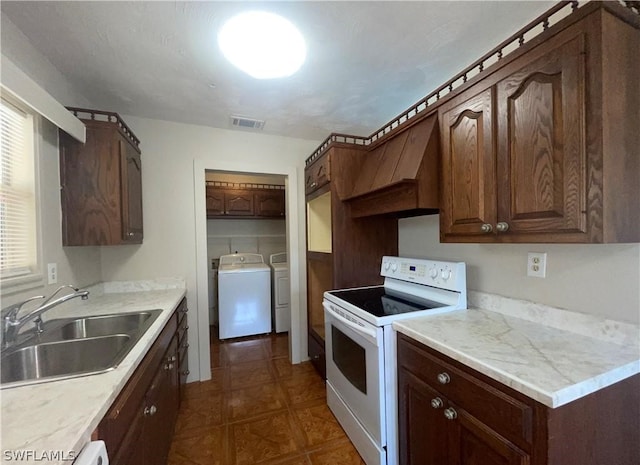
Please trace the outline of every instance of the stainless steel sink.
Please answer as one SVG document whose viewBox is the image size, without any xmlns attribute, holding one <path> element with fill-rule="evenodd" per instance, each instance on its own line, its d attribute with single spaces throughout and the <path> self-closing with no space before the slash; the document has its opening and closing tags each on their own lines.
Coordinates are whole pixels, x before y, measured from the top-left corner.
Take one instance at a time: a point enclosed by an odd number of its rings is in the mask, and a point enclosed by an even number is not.
<svg viewBox="0 0 640 465">
<path fill-rule="evenodd" d="M 163 310 L 149 310 L 140 312 L 92 316 L 52 320 L 46 322 L 42 334 L 26 333 L 23 341 L 2 351 L 0 362 L 1 388 L 6 388 L 89 375 L 101 373 L 113 369 L 122 361 L 160 314 Z"/>
<path fill-rule="evenodd" d="M 121 314 L 94 316 L 80 318 L 68 320 L 52 320 L 46 323 L 45 330 L 41 336 L 41 340 L 51 340 L 58 341 L 103 336 L 117 334 L 135 334 L 142 330 L 147 328 L 155 319 L 160 314 L 161 310 L 150 310 L 141 312 Z"/>
<path fill-rule="evenodd" d="M 131 337 L 124 334 L 116 335 L 32 345 L 15 350 L 2 358 L 1 384 L 18 382 L 71 375 L 79 376 L 85 374 L 106 371 L 121 360 L 126 353 Z"/>
</svg>

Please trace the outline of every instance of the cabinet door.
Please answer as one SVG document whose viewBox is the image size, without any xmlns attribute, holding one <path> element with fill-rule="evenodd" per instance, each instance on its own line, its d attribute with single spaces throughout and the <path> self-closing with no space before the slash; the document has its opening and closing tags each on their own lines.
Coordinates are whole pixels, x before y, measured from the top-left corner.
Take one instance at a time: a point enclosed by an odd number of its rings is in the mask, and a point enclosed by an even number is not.
<svg viewBox="0 0 640 465">
<path fill-rule="evenodd" d="M 121 136 L 119 141 L 121 162 L 122 216 L 122 237 L 123 241 L 131 243 L 141 243 L 143 238 L 142 186 L 141 185 L 141 156 L 134 147 L 123 138 Z"/>
<path fill-rule="evenodd" d="M 443 182 L 441 219 L 441 234 L 444 240 L 449 235 L 480 236 L 484 234 L 490 236 L 489 225 L 494 225 L 496 216 L 495 185 L 495 166 L 494 141 L 492 117 L 492 91 L 489 89 L 451 108 L 443 108 L 441 115 L 443 150 Z"/>
<path fill-rule="evenodd" d="M 225 200 L 224 191 L 216 188 L 206 187 L 206 207 L 207 217 L 216 216 L 223 216 L 225 212 Z"/>
<path fill-rule="evenodd" d="M 255 216 L 278 217 L 283 217 L 285 214 L 285 190 L 274 190 L 272 191 L 255 193 Z"/>
<path fill-rule="evenodd" d="M 305 193 L 308 194 L 325 185 L 330 182 L 330 161 L 328 153 L 327 153 L 305 168 Z"/>
<path fill-rule="evenodd" d="M 172 378 L 178 375 L 170 367 L 164 358 L 147 393 L 144 412 L 145 418 L 143 430 L 145 465 L 166 464 L 171 440 L 170 439 L 173 435 L 174 424 L 178 406 L 174 394 Z"/>
<path fill-rule="evenodd" d="M 529 454 L 520 449 L 516 446 L 462 409 L 449 402 L 447 409 L 451 412 L 455 412 L 456 418 L 447 421 L 449 430 L 449 462 L 443 462 L 452 465 L 527 465 L 531 463 Z"/>
<path fill-rule="evenodd" d="M 400 465 L 441 465 L 448 464 L 447 453 L 447 421 L 443 413 L 446 400 L 428 385 L 407 370 L 400 367 L 398 371 L 399 395 L 399 401 L 398 424 Z"/>
<path fill-rule="evenodd" d="M 254 216 L 254 198 L 251 192 L 239 190 L 230 190 L 225 192 L 225 211 L 226 215 L 235 216 Z"/>
<path fill-rule="evenodd" d="M 541 58 L 524 66 L 497 84 L 498 119 L 498 221 L 507 223 L 509 233 L 582 233 L 586 231 L 585 128 L 585 43 L 583 34 L 550 51 Z M 526 56 L 514 63 L 514 67 L 526 60 Z"/>
</svg>

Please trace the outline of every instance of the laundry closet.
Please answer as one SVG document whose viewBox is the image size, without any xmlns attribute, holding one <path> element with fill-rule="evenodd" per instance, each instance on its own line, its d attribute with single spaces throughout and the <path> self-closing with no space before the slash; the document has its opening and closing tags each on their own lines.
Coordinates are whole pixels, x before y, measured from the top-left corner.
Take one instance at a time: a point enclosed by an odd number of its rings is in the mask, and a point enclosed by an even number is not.
<svg viewBox="0 0 640 465">
<path fill-rule="evenodd" d="M 286 215 L 285 207 L 286 189 L 284 176 L 214 171 L 206 171 L 207 244 L 209 299 L 209 321 L 212 338 L 227 339 L 219 334 L 224 322 L 245 321 L 251 316 L 257 324 L 245 326 L 254 329 L 223 331 L 236 337 L 271 332 L 288 332 L 290 325 L 289 276 L 287 256 Z M 227 283 L 224 289 L 220 289 L 221 280 L 225 283 L 234 282 L 233 286 L 244 287 L 241 282 L 245 277 L 253 280 L 251 286 L 253 290 L 258 282 L 260 291 L 250 293 L 234 292 Z M 260 269 L 267 270 L 268 273 L 249 273 Z"/>
</svg>

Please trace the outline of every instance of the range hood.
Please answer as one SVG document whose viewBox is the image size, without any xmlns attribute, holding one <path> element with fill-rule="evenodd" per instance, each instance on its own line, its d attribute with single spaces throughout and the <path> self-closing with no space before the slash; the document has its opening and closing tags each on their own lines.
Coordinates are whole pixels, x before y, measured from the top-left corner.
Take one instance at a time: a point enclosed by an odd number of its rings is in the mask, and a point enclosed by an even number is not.
<svg viewBox="0 0 640 465">
<path fill-rule="evenodd" d="M 437 213 L 439 206 L 439 138 L 437 114 L 432 114 L 398 132 L 391 137 L 382 140 L 361 155 L 362 163 L 357 164 L 357 172 L 350 173 L 353 180 L 353 187 L 349 195 L 342 199 L 349 204 L 352 217 L 363 217 L 377 215 L 388 215 L 403 217 Z"/>
</svg>

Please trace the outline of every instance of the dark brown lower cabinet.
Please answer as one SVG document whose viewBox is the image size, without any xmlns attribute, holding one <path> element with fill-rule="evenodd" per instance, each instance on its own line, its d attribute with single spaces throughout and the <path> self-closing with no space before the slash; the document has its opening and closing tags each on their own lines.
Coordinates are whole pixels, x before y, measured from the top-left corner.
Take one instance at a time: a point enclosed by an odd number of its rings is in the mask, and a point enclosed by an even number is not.
<svg viewBox="0 0 640 465">
<path fill-rule="evenodd" d="M 111 465 L 162 465 L 166 463 L 177 417 L 183 387 L 186 377 L 180 370 L 186 370 L 185 366 L 181 365 L 180 356 L 184 356 L 184 363 L 186 364 L 187 331 L 186 319 L 187 305 L 185 298 L 171 317 L 139 366 L 114 402 L 96 430 L 96 437 L 105 441 Z M 179 350 L 185 346 L 185 351 Z"/>
<path fill-rule="evenodd" d="M 398 338 L 399 428 L 400 465 L 639 465 L 640 459 L 640 374 L 562 406 L 552 409 L 481 374 L 401 334 Z"/>
</svg>

